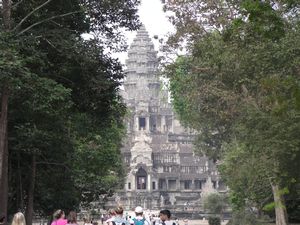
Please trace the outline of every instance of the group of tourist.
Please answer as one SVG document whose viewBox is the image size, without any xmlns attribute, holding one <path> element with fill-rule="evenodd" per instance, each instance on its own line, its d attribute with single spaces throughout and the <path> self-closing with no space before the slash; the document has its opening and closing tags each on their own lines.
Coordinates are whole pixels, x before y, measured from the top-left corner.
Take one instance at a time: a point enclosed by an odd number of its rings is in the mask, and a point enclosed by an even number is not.
<svg viewBox="0 0 300 225">
<path fill-rule="evenodd" d="M 144 214 L 143 208 L 139 206 L 135 208 L 135 217 L 127 216 L 129 215 L 124 216 L 123 213 L 124 212 L 123 207 L 119 206 L 117 208 L 109 210 L 109 217 L 105 222 L 102 214 L 101 218 L 102 224 L 107 225 L 178 225 L 178 222 L 171 220 L 171 213 L 168 209 L 161 210 L 158 217 L 151 216 L 147 218 Z M 70 211 L 66 220 L 64 210 L 57 210 L 53 215 L 53 219 L 50 225 L 78 225 L 77 220 L 77 215 L 75 211 Z M 11 225 L 26 225 L 24 214 L 19 212 L 14 215 L 13 220 Z M 93 225 L 98 224 L 93 222 L 89 223 L 85 218 L 83 225 Z"/>
<path fill-rule="evenodd" d="M 138 206 L 135 208 L 135 216 L 133 217 L 129 216 L 125 216 L 123 215 L 124 209 L 120 206 L 119 206 L 115 209 L 113 209 L 109 210 L 110 219 L 109 217 L 109 219 L 105 221 L 105 225 L 178 225 L 178 223 L 174 221 L 171 220 L 171 213 L 169 210 L 165 209 L 166 210 L 161 210 L 158 217 L 150 216 L 148 219 L 144 214 L 144 212 L 142 207 Z"/>
<path fill-rule="evenodd" d="M 65 214 L 63 210 L 57 210 L 53 215 L 53 219 L 51 223 L 51 225 L 78 225 L 77 220 L 77 216 L 76 212 L 72 211 L 69 212 L 67 219 L 65 219 Z M 26 222 L 24 214 L 20 212 L 19 212 L 14 215 L 11 225 L 26 225 Z"/>
<path fill-rule="evenodd" d="M 65 215 L 64 211 L 59 209 L 60 210 L 55 211 L 55 213 L 53 215 L 53 220 L 51 224 L 52 225 L 77 225 L 77 215 L 75 211 L 70 211 L 67 217 L 67 219 L 65 219 Z"/>
<path fill-rule="evenodd" d="M 24 214 L 20 212 L 19 212 L 15 214 L 12 221 L 11 225 L 26 225 L 26 222 Z M 5 220 L 6 218 L 5 216 L 1 216 L 0 219 L 0 225 L 5 224 Z"/>
</svg>

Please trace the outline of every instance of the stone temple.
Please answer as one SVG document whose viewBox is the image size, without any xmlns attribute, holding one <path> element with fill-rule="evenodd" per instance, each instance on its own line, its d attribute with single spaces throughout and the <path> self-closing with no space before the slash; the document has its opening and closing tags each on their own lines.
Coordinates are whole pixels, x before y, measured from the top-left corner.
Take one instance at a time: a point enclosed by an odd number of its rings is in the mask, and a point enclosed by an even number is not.
<svg viewBox="0 0 300 225">
<path fill-rule="evenodd" d="M 128 60 L 126 61 L 127 71 L 127 77 L 124 83 L 124 90 L 122 95 L 130 113 L 126 119 L 127 133 L 127 137 L 121 150 L 124 162 L 127 168 L 128 174 L 125 180 L 124 189 L 117 192 L 110 200 L 106 206 L 111 207 L 121 203 L 128 211 L 139 205 L 147 209 L 155 209 L 168 208 L 174 211 L 179 210 L 201 210 L 201 202 L 205 194 L 213 192 L 221 192 L 226 189 L 220 180 L 214 163 L 205 157 L 198 157 L 193 152 L 193 141 L 195 134 L 192 130 L 182 127 L 177 119 L 171 104 L 168 102 L 168 91 L 162 88 L 162 83 L 158 76 L 158 62 L 157 53 L 154 49 L 154 46 L 144 26 L 142 26 L 138 32 L 128 52 Z"/>
</svg>

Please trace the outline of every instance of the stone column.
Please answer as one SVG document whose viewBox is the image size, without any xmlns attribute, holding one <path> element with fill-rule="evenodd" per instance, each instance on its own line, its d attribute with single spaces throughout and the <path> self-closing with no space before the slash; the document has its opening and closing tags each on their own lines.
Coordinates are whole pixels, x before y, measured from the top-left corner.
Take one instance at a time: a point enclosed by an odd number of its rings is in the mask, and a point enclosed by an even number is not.
<svg viewBox="0 0 300 225">
<path fill-rule="evenodd" d="M 165 132 L 166 130 L 166 120 L 164 115 L 162 115 L 161 118 L 161 132 Z"/>
<path fill-rule="evenodd" d="M 131 190 L 136 190 L 136 177 L 137 176 L 131 175 L 132 176 L 131 179 Z"/>
<path fill-rule="evenodd" d="M 151 189 L 151 176 L 149 173 L 147 176 L 147 189 L 150 193 Z"/>
<path fill-rule="evenodd" d="M 149 117 L 146 117 L 146 131 L 150 131 L 150 121 Z"/>
<path fill-rule="evenodd" d="M 130 133 L 131 132 L 130 121 L 128 121 L 127 124 L 127 133 Z"/>
<path fill-rule="evenodd" d="M 172 116 L 171 124 L 172 122 L 171 127 L 171 132 L 174 133 L 174 116 Z"/>
<path fill-rule="evenodd" d="M 208 171 L 209 169 L 209 164 L 208 159 L 205 164 L 205 171 L 204 172 Z"/>
<path fill-rule="evenodd" d="M 135 116 L 135 124 L 134 128 L 135 126 L 135 131 L 138 131 L 139 129 L 139 120 L 138 116 Z"/>
<path fill-rule="evenodd" d="M 195 190 L 195 180 L 194 179 L 192 180 L 191 189 L 194 190 Z"/>
<path fill-rule="evenodd" d="M 217 180 L 216 183 L 216 189 L 219 189 L 219 180 Z"/>
</svg>

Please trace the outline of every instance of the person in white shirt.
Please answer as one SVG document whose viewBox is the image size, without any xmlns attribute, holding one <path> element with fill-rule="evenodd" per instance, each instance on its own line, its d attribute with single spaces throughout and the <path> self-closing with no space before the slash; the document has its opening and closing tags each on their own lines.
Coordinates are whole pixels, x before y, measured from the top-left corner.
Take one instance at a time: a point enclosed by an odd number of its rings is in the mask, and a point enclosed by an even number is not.
<svg viewBox="0 0 300 225">
<path fill-rule="evenodd" d="M 138 205 L 135 209 L 135 216 L 136 214 L 135 218 L 131 219 L 130 222 L 131 225 L 150 225 L 150 222 L 144 217 L 143 212 L 143 208 L 139 206 Z"/>
</svg>

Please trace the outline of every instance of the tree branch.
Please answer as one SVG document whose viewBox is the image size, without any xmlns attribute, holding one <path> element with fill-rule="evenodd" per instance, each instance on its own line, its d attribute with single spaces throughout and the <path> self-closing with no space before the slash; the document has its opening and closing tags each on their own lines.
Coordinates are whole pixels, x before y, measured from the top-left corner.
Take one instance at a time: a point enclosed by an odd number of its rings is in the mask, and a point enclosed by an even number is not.
<svg viewBox="0 0 300 225">
<path fill-rule="evenodd" d="M 70 15 L 75 14 L 80 12 L 82 11 L 73 11 L 75 12 L 71 12 L 64 14 L 56 16 L 53 16 L 49 18 L 42 20 L 31 25 L 23 30 L 16 35 L 18 36 L 26 32 L 32 28 L 36 26 L 45 22 L 50 21 L 56 18 L 60 18 Z"/>
<path fill-rule="evenodd" d="M 21 0 L 19 1 L 13 5 L 12 4 L 12 9 L 16 9 L 18 6 L 19 5 L 25 0 Z"/>
<path fill-rule="evenodd" d="M 18 29 L 31 15 L 40 9 L 45 6 L 52 1 L 54 0 L 47 0 L 47 1 L 40 5 L 34 9 L 21 20 L 16 26 L 13 30 L 14 31 Z M 20 0 L 19 3 L 22 1 L 23 0 Z"/>
</svg>

